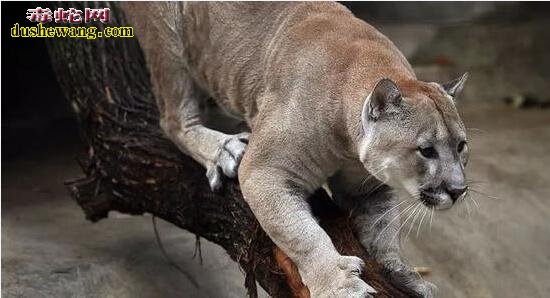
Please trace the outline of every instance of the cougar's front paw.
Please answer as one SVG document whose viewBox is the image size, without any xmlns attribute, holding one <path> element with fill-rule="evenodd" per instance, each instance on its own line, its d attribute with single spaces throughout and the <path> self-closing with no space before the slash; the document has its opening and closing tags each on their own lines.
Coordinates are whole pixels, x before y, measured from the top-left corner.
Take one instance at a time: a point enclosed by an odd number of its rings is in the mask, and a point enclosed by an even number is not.
<svg viewBox="0 0 550 298">
<path fill-rule="evenodd" d="M 311 297 L 335 297 L 339 298 L 350 297 L 357 298 L 372 297 L 372 294 L 377 292 L 360 278 L 361 271 L 365 263 L 359 258 L 352 256 L 340 256 L 332 267 L 333 268 L 325 268 L 321 274 L 322 278 L 317 279 L 320 283 L 312 282 L 309 286 L 311 293 Z"/>
<path fill-rule="evenodd" d="M 223 175 L 230 178 L 235 178 L 237 175 L 238 168 L 248 142 L 249 134 L 247 131 L 236 135 L 232 135 L 224 139 L 217 151 L 215 159 L 207 168 L 206 175 L 209 181 L 210 188 L 215 192 L 221 190 L 223 183 Z"/>
<path fill-rule="evenodd" d="M 393 285 L 414 297 L 430 298 L 434 297 L 437 290 L 437 287 L 433 284 L 423 279 L 412 267 L 397 259 L 388 259 L 383 262 L 383 266 Z"/>
</svg>

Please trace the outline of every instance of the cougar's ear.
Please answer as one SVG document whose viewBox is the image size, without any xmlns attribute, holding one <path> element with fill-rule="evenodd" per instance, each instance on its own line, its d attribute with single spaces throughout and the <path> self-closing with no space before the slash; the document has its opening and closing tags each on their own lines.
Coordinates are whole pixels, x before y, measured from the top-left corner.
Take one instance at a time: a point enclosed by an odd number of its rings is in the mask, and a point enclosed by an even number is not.
<svg viewBox="0 0 550 298">
<path fill-rule="evenodd" d="M 455 98 L 459 95 L 463 88 L 465 83 L 468 78 L 469 74 L 470 73 L 466 72 L 460 77 L 456 79 L 446 83 L 442 84 L 441 85 L 446 92 L 448 94 L 452 97 Z"/>
<path fill-rule="evenodd" d="M 386 112 L 396 107 L 401 103 L 402 97 L 401 93 L 396 84 L 391 80 L 386 78 L 379 81 L 365 101 L 362 113 L 362 121 L 364 125 L 368 121 L 377 121 Z"/>
</svg>

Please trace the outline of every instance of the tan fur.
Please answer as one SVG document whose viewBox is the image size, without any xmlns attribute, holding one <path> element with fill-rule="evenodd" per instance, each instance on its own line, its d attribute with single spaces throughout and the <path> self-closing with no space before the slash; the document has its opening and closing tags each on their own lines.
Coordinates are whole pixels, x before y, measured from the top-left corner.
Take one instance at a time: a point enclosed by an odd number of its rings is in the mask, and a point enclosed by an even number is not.
<svg viewBox="0 0 550 298">
<path fill-rule="evenodd" d="M 329 180 L 337 196 L 360 194 L 355 190 L 369 173 L 383 181 L 374 171 L 382 159 L 392 159 L 388 152 L 408 156 L 402 162 L 413 170 L 418 162 L 416 139 L 413 135 L 435 127 L 439 141 L 454 145 L 454 140 L 462 137 L 463 126 L 450 97 L 439 84 L 418 82 L 410 65 L 390 40 L 339 4 L 326 2 L 224 3 L 160 2 L 156 3 L 127 3 L 125 11 L 136 30 L 147 60 L 162 116 L 161 124 L 166 133 L 179 147 L 205 166 L 212 186 L 219 185 L 218 167 L 230 178 L 234 175 L 243 151 L 245 138 L 222 134 L 202 126 L 198 116 L 198 99 L 211 97 L 226 111 L 245 120 L 251 129 L 250 139 L 238 171 L 243 194 L 262 226 L 274 241 L 296 264 L 313 297 L 363 297 L 374 291 L 357 277 L 361 264 L 360 259 L 338 255 L 328 237 L 311 216 L 305 197 Z M 366 124 L 362 117 L 365 101 L 382 78 L 387 78 L 396 83 L 405 104 L 415 111 L 402 129 L 394 128 L 372 137 L 362 129 L 364 124 L 376 131 L 377 124 Z M 407 281 L 397 280 L 419 296 L 431 297 L 429 286 L 415 277 L 407 276 Z M 408 181 L 416 173 L 401 171 L 397 175 Z M 392 243 L 386 250 L 378 247 L 376 251 L 393 251 L 398 244 Z M 391 266 L 405 266 L 392 255 Z M 390 254 L 380 254 L 385 262 Z"/>
</svg>

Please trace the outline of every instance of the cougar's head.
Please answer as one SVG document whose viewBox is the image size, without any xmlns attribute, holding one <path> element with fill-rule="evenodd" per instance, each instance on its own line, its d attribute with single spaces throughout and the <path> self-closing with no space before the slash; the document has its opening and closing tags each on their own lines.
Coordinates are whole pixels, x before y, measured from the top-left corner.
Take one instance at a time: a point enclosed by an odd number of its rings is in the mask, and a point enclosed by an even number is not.
<svg viewBox="0 0 550 298">
<path fill-rule="evenodd" d="M 467 78 L 466 74 L 459 78 L 446 84 L 426 83 L 417 81 L 405 82 L 399 86 L 389 79 L 380 80 L 365 101 L 362 113 L 363 135 L 360 145 L 360 158 L 367 170 L 379 180 L 399 191 L 422 201 L 425 205 L 441 209 L 450 208 L 467 190 L 464 169 L 468 160 L 468 144 L 465 128 L 457 112 L 454 100 L 461 90 Z"/>
</svg>

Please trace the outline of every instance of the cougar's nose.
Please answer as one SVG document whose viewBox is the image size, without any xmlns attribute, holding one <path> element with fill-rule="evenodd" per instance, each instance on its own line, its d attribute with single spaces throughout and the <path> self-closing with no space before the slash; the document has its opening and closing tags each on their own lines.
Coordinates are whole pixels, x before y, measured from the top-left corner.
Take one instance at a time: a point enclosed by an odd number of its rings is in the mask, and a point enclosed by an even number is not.
<svg viewBox="0 0 550 298">
<path fill-rule="evenodd" d="M 466 185 L 448 185 L 447 187 L 447 191 L 451 198 L 454 204 L 454 202 L 463 195 L 468 188 Z"/>
</svg>

